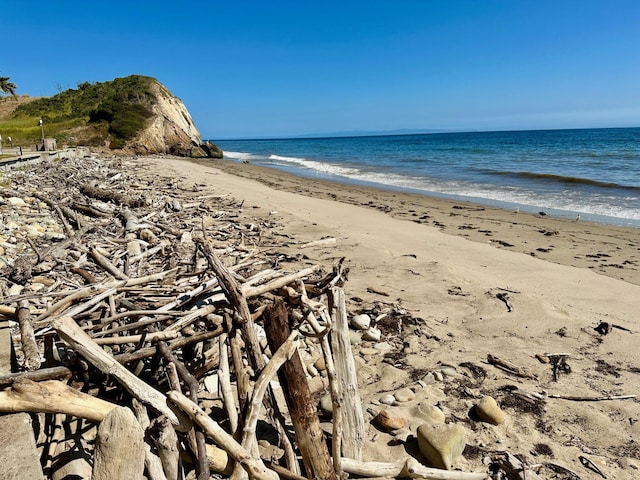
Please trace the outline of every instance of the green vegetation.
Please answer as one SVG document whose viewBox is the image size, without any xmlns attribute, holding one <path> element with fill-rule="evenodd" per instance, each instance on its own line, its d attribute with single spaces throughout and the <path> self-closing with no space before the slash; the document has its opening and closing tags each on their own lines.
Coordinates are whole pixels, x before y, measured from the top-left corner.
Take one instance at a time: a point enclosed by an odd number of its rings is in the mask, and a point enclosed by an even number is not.
<svg viewBox="0 0 640 480">
<path fill-rule="evenodd" d="M 117 78 L 112 81 L 91 83 L 87 82 L 78 84 L 77 89 L 69 89 L 51 97 L 37 99 L 16 108 L 7 120 L 0 120 L 0 126 L 3 136 L 11 136 L 15 145 L 27 145 L 42 137 L 38 119 L 43 119 L 45 136 L 57 138 L 58 144 L 99 146 L 107 144 L 112 148 L 121 148 L 143 128 L 147 119 L 153 115 L 150 106 L 157 101 L 151 86 L 156 81 L 150 77 L 135 75 L 123 78 Z M 11 101 L 9 98 L 0 101 Z"/>
<path fill-rule="evenodd" d="M 0 77 L 0 93 L 4 94 L 15 95 L 16 90 L 17 88 L 15 84 L 11 82 L 9 82 L 10 78 L 11 77 Z"/>
</svg>

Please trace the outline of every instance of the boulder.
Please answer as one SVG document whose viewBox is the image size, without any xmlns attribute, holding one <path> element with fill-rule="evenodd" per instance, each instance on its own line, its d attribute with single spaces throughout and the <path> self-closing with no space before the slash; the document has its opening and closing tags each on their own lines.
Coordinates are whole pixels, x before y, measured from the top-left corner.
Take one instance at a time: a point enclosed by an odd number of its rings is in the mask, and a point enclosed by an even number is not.
<svg viewBox="0 0 640 480">
<path fill-rule="evenodd" d="M 460 425 L 453 424 L 427 423 L 420 426 L 417 431 L 418 443 L 420 451 L 430 465 L 439 468 L 451 470 L 455 459 L 461 454 L 466 445 L 466 429 Z"/>
</svg>

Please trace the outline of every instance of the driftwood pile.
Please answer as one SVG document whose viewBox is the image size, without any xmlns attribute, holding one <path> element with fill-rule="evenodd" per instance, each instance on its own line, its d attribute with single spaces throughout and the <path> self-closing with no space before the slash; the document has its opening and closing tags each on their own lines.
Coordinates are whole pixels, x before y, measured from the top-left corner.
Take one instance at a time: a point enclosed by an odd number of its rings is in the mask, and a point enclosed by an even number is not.
<svg viewBox="0 0 640 480">
<path fill-rule="evenodd" d="M 20 372 L 0 377 L 0 411 L 37 413 L 44 471 L 47 478 L 207 479 L 212 476 L 262 479 L 337 478 L 349 475 L 448 479 L 481 479 L 486 475 L 429 469 L 410 457 L 391 463 L 363 463 L 364 423 L 348 332 L 344 294 L 341 288 L 347 276 L 340 262 L 325 272 L 319 265 L 304 265 L 276 249 L 277 225 L 266 218 L 248 223 L 240 217 L 242 203 L 152 172 L 130 173 L 138 163 L 121 158 L 99 160 L 91 157 L 53 162 L 12 174 L 12 184 L 0 190 L 1 197 L 25 199 L 25 215 L 55 217 L 65 235 L 15 235 L 11 244 L 25 246 L 3 270 L 0 279 L 0 316 L 16 322 L 15 344 Z M 298 350 L 312 344 L 323 351 L 334 418 L 328 432 L 321 428 Z M 297 266 L 288 273 L 283 266 Z"/>
</svg>

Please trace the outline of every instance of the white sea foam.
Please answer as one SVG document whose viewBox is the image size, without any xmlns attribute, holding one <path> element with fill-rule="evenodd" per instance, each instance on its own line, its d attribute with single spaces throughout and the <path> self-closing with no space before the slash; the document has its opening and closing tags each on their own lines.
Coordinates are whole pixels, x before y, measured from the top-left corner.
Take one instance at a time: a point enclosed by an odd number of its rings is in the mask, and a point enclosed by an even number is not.
<svg viewBox="0 0 640 480">
<path fill-rule="evenodd" d="M 228 159 L 241 160 L 247 160 L 254 157 L 254 155 L 250 153 L 242 152 L 224 151 L 223 153 L 223 157 Z"/>
</svg>

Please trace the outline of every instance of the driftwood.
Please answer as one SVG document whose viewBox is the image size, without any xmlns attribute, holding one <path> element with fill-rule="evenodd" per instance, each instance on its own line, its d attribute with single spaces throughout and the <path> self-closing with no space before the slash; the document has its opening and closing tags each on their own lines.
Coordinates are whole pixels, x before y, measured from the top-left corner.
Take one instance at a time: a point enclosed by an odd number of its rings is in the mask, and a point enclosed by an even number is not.
<svg viewBox="0 0 640 480">
<path fill-rule="evenodd" d="M 108 374 L 117 379 L 130 394 L 142 402 L 150 406 L 158 412 L 167 416 L 173 424 L 185 430 L 191 427 L 183 419 L 179 419 L 175 412 L 168 407 L 165 396 L 138 378 L 116 361 L 102 349 L 83 331 L 79 327 L 71 317 L 62 317 L 53 321 L 52 325 L 61 337 L 97 368 L 104 373 Z"/>
<path fill-rule="evenodd" d="M 313 403 L 300 358 L 297 354 L 294 354 L 283 367 L 278 376 L 280 380 L 296 434 L 296 440 L 300 448 L 308 475 L 313 478 L 324 479 L 337 479 L 326 444 L 323 431 L 321 429 L 316 409 Z M 286 340 L 289 335 L 288 317 L 285 305 L 282 299 L 277 299 L 274 305 L 266 309 L 265 328 L 270 346 L 273 351 L 277 350 Z"/>
<path fill-rule="evenodd" d="M 517 376 L 524 378 L 536 379 L 536 376 L 529 372 L 524 368 L 516 365 L 511 362 L 502 359 L 498 357 L 488 353 L 487 359 L 489 363 L 501 369 L 502 370 Z"/>
<path fill-rule="evenodd" d="M 98 422 L 102 420 L 116 405 L 76 390 L 58 381 L 53 380 L 40 382 L 35 382 L 25 379 L 15 380 L 11 389 L 0 391 L 0 412 L 34 412 L 63 413 Z"/>
<path fill-rule="evenodd" d="M 86 159 L 38 165 L 38 174 L 22 176 L 13 197 L 35 191 L 60 228 L 55 232 L 26 239 L 9 275 L 0 276 L 0 315 L 19 320 L 22 339 L 13 345 L 20 353 L 21 372 L 0 377 L 0 411 L 51 412 L 41 434 L 45 439 L 43 458 L 47 478 L 89 478 L 94 465 L 93 478 L 138 478 L 143 463 L 148 480 L 175 480 L 182 478 L 209 478 L 209 471 L 236 478 L 302 480 L 303 476 L 334 479 L 351 475 L 457 479 L 480 479 L 483 474 L 430 470 L 411 458 L 388 464 L 359 462 L 365 445 L 365 427 L 357 384 L 357 374 L 349 343 L 345 299 L 341 288 L 347 272 L 340 261 L 325 273 L 320 265 L 308 265 L 279 250 L 279 227 L 272 218 L 242 217 L 243 201 L 201 191 L 201 187 L 136 168 L 124 169 L 125 159 Z M 297 348 L 305 348 L 298 333 L 306 335 L 310 350 L 321 347 L 334 412 L 329 443 L 321 430 Z M 273 447 L 284 450 L 283 458 L 262 461 L 258 448 L 261 421 L 277 434 Z M 95 442 L 81 439 L 86 424 L 101 428 Z M 335 239 L 329 238 L 296 246 L 308 249 L 335 245 Z M 214 400 L 216 422 L 208 400 L 199 397 L 204 382 Z M 65 415 L 78 425 L 75 438 L 69 435 Z M 59 458 L 75 455 L 74 447 L 80 455 L 60 468 Z M 283 271 L 292 261 L 298 262 L 300 270 Z M 8 292 L 12 282 L 22 287 L 22 293 Z M 270 348 L 258 334 L 263 323 Z M 273 389 L 277 373 L 281 391 Z M 301 323 L 290 329 L 289 318 Z M 102 399 L 105 394 L 121 407 Z M 117 473 L 130 466 L 135 472 Z M 216 444 L 204 444 L 203 435 Z"/>
<path fill-rule="evenodd" d="M 125 479 L 138 480 L 143 478 L 144 466 L 144 455 L 143 442 L 144 433 L 131 410 L 123 407 L 115 407 L 100 424 L 97 434 L 92 475 L 92 480 L 102 480 Z"/>
<path fill-rule="evenodd" d="M 506 472 L 509 478 L 519 480 L 544 480 L 523 462 L 515 456 L 508 452 L 504 452 L 495 456 L 494 459 L 498 464 L 502 470 Z"/>
</svg>

